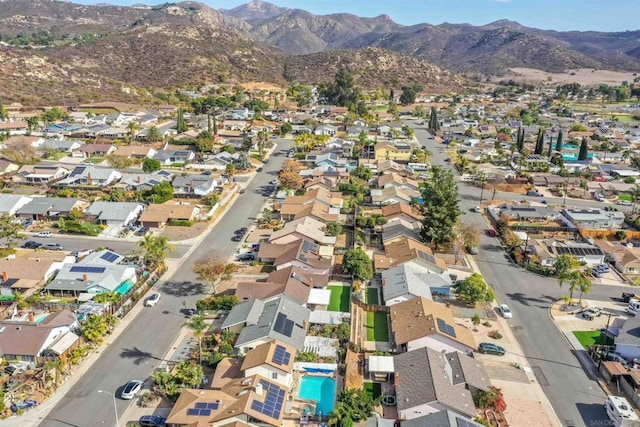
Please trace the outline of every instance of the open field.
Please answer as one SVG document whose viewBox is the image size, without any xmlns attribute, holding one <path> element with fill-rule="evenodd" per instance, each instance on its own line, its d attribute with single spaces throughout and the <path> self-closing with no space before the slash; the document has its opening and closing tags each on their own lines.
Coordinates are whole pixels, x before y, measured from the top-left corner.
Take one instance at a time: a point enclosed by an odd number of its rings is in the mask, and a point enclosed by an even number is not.
<svg viewBox="0 0 640 427">
<path fill-rule="evenodd" d="M 599 84 L 618 85 L 625 81 L 632 82 L 634 78 L 633 73 L 629 72 L 620 72 L 605 70 L 581 69 L 575 69 L 567 70 L 563 73 L 551 73 L 535 69 L 517 67 L 519 68 L 510 68 L 508 72 L 504 75 L 493 79 L 497 81 L 512 79 L 516 81 L 530 82 L 539 81 L 547 82 L 551 76 L 551 83 L 578 83 L 582 85 L 590 86 Z"/>
</svg>

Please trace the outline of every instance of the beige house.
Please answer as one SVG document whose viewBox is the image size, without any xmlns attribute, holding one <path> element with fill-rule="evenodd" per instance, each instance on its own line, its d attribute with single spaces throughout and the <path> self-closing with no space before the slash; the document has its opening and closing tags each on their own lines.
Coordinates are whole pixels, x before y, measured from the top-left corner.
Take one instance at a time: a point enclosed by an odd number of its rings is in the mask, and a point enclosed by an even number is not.
<svg viewBox="0 0 640 427">
<path fill-rule="evenodd" d="M 447 265 L 442 259 L 434 255 L 433 251 L 427 246 L 407 237 L 405 237 L 386 245 L 384 253 L 374 253 L 374 266 L 376 271 L 382 271 L 400 265 L 407 263 L 411 263 L 425 270 L 437 273 L 441 273 L 447 270 Z"/>
<path fill-rule="evenodd" d="M 629 247 L 622 244 L 601 239 L 599 239 L 594 242 L 606 255 L 606 260 L 613 263 L 614 267 L 623 274 L 632 275 L 640 274 L 640 248 L 634 247 Z"/>
<path fill-rule="evenodd" d="M 169 203 L 157 204 L 150 204 L 144 212 L 140 216 L 139 221 L 144 227 L 155 228 L 162 228 L 172 220 L 181 220 L 190 221 L 194 220 L 200 211 L 200 208 L 194 205 L 177 204 L 174 202 L 167 202 Z"/>
</svg>

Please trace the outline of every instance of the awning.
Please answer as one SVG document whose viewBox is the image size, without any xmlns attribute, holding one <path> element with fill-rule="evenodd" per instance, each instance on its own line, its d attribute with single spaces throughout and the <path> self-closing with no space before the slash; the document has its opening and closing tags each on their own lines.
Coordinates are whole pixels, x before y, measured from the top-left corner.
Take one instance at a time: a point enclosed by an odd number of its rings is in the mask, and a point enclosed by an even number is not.
<svg viewBox="0 0 640 427">
<path fill-rule="evenodd" d="M 58 356 L 62 354 L 74 344 L 76 343 L 79 338 L 75 333 L 69 331 L 61 337 L 50 346 L 47 350 L 48 352 L 52 352 L 58 355 Z"/>
<path fill-rule="evenodd" d="M 330 303 L 331 293 L 331 289 L 321 289 L 311 288 L 307 303 L 308 302 L 310 304 L 328 306 Z"/>
<path fill-rule="evenodd" d="M 380 373 L 395 373 L 394 365 L 394 361 L 392 356 L 370 356 L 368 360 L 368 366 L 369 372 Z"/>
</svg>

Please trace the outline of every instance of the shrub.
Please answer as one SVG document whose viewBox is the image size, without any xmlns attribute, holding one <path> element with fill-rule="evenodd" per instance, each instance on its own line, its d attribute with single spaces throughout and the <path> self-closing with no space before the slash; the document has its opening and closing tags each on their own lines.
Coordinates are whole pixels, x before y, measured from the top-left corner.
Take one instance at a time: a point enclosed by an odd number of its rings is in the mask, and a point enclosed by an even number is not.
<svg viewBox="0 0 640 427">
<path fill-rule="evenodd" d="M 218 296 L 212 296 L 201 299 L 196 302 L 196 307 L 198 311 L 213 310 L 231 310 L 234 306 L 238 304 L 238 299 L 236 295 L 222 295 Z"/>
<path fill-rule="evenodd" d="M 189 220 L 179 219 L 170 219 L 168 223 L 168 225 L 173 226 L 178 226 L 189 227 L 193 225 L 193 221 Z"/>
<path fill-rule="evenodd" d="M 495 339 L 501 339 L 502 337 L 502 335 L 496 330 L 494 330 L 490 332 L 489 331 L 488 335 L 490 338 Z"/>
</svg>

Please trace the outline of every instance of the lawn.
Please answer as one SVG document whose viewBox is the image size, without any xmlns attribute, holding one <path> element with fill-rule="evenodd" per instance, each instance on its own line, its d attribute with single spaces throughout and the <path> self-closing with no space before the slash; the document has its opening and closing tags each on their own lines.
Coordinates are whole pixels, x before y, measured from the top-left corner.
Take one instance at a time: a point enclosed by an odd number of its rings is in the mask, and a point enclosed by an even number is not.
<svg viewBox="0 0 640 427">
<path fill-rule="evenodd" d="M 586 350 L 590 345 L 602 344 L 604 339 L 604 335 L 601 331 L 597 330 L 593 330 L 591 331 L 574 331 L 573 333 Z M 613 345 L 613 340 L 610 338 L 607 339 L 607 344 Z"/>
<path fill-rule="evenodd" d="M 388 334 L 388 330 L 387 317 L 386 313 L 382 312 L 367 312 L 366 325 L 367 341 L 380 341 L 385 342 L 389 340 Z"/>
<path fill-rule="evenodd" d="M 633 199 L 631 195 L 627 194 L 621 194 L 619 195 L 618 196 L 618 200 L 622 200 L 629 201 L 631 202 Z"/>
<path fill-rule="evenodd" d="M 364 382 L 363 388 L 364 388 L 365 393 L 372 397 L 374 399 L 378 398 L 381 394 L 381 383 Z"/>
<path fill-rule="evenodd" d="M 366 291 L 366 303 L 369 304 L 373 304 L 378 305 L 379 303 L 379 298 L 378 289 L 376 288 L 367 288 Z"/>
<path fill-rule="evenodd" d="M 89 157 L 91 158 L 84 159 L 84 162 L 96 164 L 102 163 L 105 159 L 106 158 L 98 157 Z"/>
<path fill-rule="evenodd" d="M 348 286 L 327 286 L 331 291 L 331 295 L 330 302 L 328 307 L 328 311 L 349 312 L 350 310 L 350 294 L 351 288 Z"/>
</svg>

